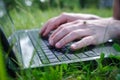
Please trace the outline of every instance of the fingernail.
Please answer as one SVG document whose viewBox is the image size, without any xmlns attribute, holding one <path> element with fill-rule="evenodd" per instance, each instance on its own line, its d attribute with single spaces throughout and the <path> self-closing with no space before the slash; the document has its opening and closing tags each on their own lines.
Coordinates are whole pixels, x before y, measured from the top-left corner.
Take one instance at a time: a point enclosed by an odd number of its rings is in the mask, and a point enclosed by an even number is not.
<svg viewBox="0 0 120 80">
<path fill-rule="evenodd" d="M 54 44 L 53 40 L 49 40 L 50 45 L 52 45 L 53 47 L 53 42 Z"/>
<path fill-rule="evenodd" d="M 55 46 L 58 48 L 62 47 L 61 46 L 61 45 L 58 41 L 58 44 L 57 42 Z"/>
<path fill-rule="evenodd" d="M 73 43 L 71 46 L 72 49 L 75 49 L 76 47 L 75 43 L 74 45 Z"/>
</svg>

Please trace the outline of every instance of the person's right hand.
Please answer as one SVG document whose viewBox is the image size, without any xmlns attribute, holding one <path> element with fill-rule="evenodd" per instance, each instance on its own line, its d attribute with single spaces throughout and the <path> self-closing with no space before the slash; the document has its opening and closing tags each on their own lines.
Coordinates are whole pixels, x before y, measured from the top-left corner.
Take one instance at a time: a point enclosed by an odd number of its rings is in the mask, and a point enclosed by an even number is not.
<svg viewBox="0 0 120 80">
<path fill-rule="evenodd" d="M 40 32 L 41 35 L 44 36 L 48 35 L 50 31 L 51 31 L 57 28 L 62 24 L 63 24 L 74 21 L 79 19 L 82 20 L 89 20 L 100 19 L 100 17 L 95 15 L 87 14 L 82 14 L 68 13 L 62 13 L 62 14 L 56 17 L 52 18 L 50 20 L 49 19 L 47 23 L 46 21 L 46 23 L 42 28 Z"/>
</svg>

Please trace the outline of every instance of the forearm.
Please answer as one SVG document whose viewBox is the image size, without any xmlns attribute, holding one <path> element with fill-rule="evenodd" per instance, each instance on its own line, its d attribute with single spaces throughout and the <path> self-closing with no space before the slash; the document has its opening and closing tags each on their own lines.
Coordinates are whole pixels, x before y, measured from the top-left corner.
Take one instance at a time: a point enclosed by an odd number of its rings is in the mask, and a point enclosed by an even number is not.
<svg viewBox="0 0 120 80">
<path fill-rule="evenodd" d="M 113 18 L 117 20 L 120 20 L 120 0 L 114 0 L 113 11 Z"/>
</svg>

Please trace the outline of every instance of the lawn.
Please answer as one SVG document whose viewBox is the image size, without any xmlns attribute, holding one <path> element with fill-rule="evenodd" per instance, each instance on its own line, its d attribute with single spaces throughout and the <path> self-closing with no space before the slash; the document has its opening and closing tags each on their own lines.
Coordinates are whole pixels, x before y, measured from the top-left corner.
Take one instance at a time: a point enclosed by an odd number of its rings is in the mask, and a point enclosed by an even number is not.
<svg viewBox="0 0 120 80">
<path fill-rule="evenodd" d="M 86 62 L 82 62 L 70 64 L 65 64 L 54 66 L 45 67 L 41 68 L 33 69 L 21 70 L 20 72 L 16 72 L 16 75 L 18 75 L 14 78 L 7 76 L 7 78 L 9 78 L 12 80 L 16 79 L 17 80 L 116 80 L 114 79 L 119 80 L 120 78 L 120 73 L 119 69 L 120 65 L 120 62 L 116 63 L 115 61 L 111 61 L 111 63 L 104 60 L 104 54 L 101 54 L 101 58 L 98 60 Z M 67 9 L 52 8 L 43 11 L 39 9 L 36 7 L 23 7 L 23 6 L 19 4 L 20 5 L 16 6 L 17 7 L 10 10 L 10 14 L 13 20 L 16 30 L 27 29 L 38 28 L 42 27 L 43 24 L 50 18 L 58 15 L 62 13 L 62 12 L 66 12 L 83 13 L 90 13 L 101 16 L 102 17 L 111 17 L 112 15 L 112 10 L 110 9 L 97 9 L 93 8 L 89 9 L 83 9 L 75 8 L 72 10 L 65 8 Z M 0 73 L 4 75 L 0 75 L 2 76 L 6 76 L 4 72 L 5 71 L 1 71 Z M 117 57 L 113 56 L 113 57 L 117 58 L 118 62 L 120 57 L 118 55 Z M 4 25 L 8 25 L 8 23 L 4 23 Z M 4 67 L 0 67 L 1 70 L 5 67 L 3 66 Z M 120 45 L 117 45 L 117 49 L 119 46 Z M 9 26 L 11 26 L 10 24 Z M 4 80 L 4 78 L 2 79 Z"/>
</svg>

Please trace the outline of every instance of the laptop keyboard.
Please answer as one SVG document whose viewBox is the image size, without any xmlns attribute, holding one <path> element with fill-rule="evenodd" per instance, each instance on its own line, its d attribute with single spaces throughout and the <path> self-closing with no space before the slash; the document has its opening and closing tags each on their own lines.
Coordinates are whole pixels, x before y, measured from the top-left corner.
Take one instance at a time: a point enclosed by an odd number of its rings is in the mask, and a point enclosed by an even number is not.
<svg viewBox="0 0 120 80">
<path fill-rule="evenodd" d="M 75 62 L 84 61 L 93 60 L 99 58 L 101 53 L 105 53 L 105 57 L 109 56 L 111 54 L 116 53 L 116 52 L 111 46 L 111 43 L 109 43 L 110 45 L 106 44 L 105 46 L 95 46 L 97 47 L 90 46 L 86 48 L 80 49 L 82 50 L 74 51 L 70 50 L 69 46 L 70 44 L 70 43 L 64 47 L 60 49 L 58 49 L 49 45 L 48 38 L 40 38 L 38 32 L 38 30 L 30 30 L 32 31 L 27 31 L 27 33 L 37 53 L 37 55 L 38 55 L 41 62 L 40 66 L 52 65 L 66 63 L 71 63 Z"/>
</svg>

